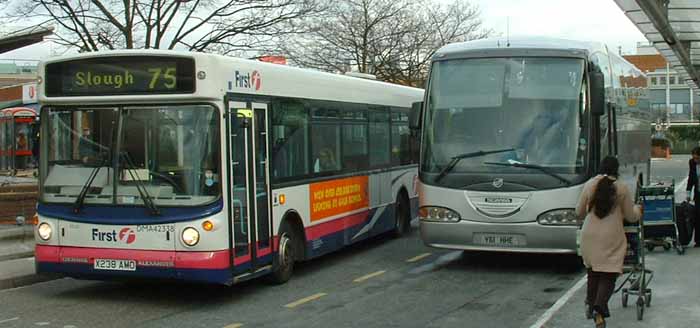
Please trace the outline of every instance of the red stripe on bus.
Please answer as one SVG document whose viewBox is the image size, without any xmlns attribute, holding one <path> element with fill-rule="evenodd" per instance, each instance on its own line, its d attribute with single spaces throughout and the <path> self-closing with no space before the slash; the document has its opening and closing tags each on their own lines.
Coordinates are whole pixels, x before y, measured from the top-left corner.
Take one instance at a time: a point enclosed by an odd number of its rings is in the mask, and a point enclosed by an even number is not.
<svg viewBox="0 0 700 328">
<path fill-rule="evenodd" d="M 55 246 L 39 245 L 37 244 L 35 247 L 35 257 L 36 261 L 43 262 L 49 262 L 56 263 L 60 262 L 60 256 L 59 247 Z"/>
<path fill-rule="evenodd" d="M 184 252 L 164 251 L 115 249 L 95 248 L 71 247 L 37 245 L 35 253 L 36 260 L 40 262 L 67 263 L 76 263 L 93 264 L 95 258 L 106 259 L 120 259 L 163 263 L 172 262 L 175 268 L 192 269 L 224 269 L 229 267 L 229 251 Z"/>
<path fill-rule="evenodd" d="M 366 222 L 369 211 L 364 211 L 359 213 L 329 221 L 306 228 L 306 234 L 307 240 L 312 240 L 320 238 L 324 236 L 348 229 L 349 228 L 362 224 Z"/>
<path fill-rule="evenodd" d="M 234 258 L 234 266 L 237 266 L 250 261 L 251 259 L 250 253 L 247 254 L 247 255 Z"/>
</svg>

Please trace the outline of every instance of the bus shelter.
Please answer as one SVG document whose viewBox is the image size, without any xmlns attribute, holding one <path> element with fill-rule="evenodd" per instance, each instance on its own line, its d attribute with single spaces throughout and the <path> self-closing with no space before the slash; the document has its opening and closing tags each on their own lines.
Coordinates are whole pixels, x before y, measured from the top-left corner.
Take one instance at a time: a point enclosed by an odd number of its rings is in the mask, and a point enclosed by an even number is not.
<svg viewBox="0 0 700 328">
<path fill-rule="evenodd" d="M 32 169 L 36 167 L 39 143 L 38 142 L 38 133 L 39 129 L 37 112 L 31 108 L 23 107 L 15 107 L 0 110 L 0 172 L 7 173 L 16 174 L 18 170 Z"/>
</svg>

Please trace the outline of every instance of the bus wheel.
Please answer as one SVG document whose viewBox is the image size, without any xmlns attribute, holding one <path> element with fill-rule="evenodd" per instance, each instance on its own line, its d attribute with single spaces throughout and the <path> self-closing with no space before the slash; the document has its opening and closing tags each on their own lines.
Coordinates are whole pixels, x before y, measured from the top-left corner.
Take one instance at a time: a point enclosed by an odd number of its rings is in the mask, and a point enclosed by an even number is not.
<svg viewBox="0 0 700 328">
<path fill-rule="evenodd" d="M 408 202 L 402 193 L 398 198 L 396 203 L 395 216 L 395 225 L 393 233 L 396 237 L 400 237 L 405 235 L 409 232 L 410 228 L 410 212 Z"/>
<path fill-rule="evenodd" d="M 286 220 L 280 228 L 279 237 L 279 244 L 278 251 L 273 264 L 273 271 L 271 275 L 271 281 L 276 284 L 281 284 L 286 282 L 291 278 L 296 258 L 296 249 L 295 245 L 299 242 L 295 233 Z"/>
</svg>

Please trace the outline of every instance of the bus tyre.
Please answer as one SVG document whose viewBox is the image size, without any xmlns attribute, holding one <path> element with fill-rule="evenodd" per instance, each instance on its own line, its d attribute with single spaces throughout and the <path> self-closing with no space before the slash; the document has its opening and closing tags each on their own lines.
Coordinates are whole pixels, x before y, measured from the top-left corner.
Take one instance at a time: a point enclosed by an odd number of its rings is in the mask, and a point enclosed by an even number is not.
<svg viewBox="0 0 700 328">
<path fill-rule="evenodd" d="M 401 237 L 407 234 L 410 230 L 410 212 L 408 202 L 402 193 L 397 198 L 396 204 L 395 213 L 395 225 L 393 233 L 396 237 Z"/>
<path fill-rule="evenodd" d="M 294 230 L 290 226 L 286 220 L 280 227 L 279 238 L 279 244 L 278 251 L 274 259 L 273 270 L 270 279 L 272 283 L 279 284 L 285 283 L 290 279 L 292 275 L 297 252 L 296 246 L 299 240 Z"/>
</svg>

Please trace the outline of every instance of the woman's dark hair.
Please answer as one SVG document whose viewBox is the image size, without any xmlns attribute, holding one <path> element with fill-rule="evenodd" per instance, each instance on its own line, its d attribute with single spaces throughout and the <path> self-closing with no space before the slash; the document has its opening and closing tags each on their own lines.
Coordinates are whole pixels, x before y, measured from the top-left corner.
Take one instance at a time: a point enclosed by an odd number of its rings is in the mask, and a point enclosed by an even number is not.
<svg viewBox="0 0 700 328">
<path fill-rule="evenodd" d="M 605 175 L 597 184 L 593 197 L 592 204 L 592 208 L 596 216 L 601 219 L 609 215 L 615 203 L 616 197 L 616 189 L 614 185 L 614 181 L 618 176 L 619 162 L 614 156 L 606 156 L 601 163 L 600 174 Z"/>
<path fill-rule="evenodd" d="M 700 155 L 700 146 L 697 146 L 693 148 L 691 152 L 691 155 Z"/>
</svg>

